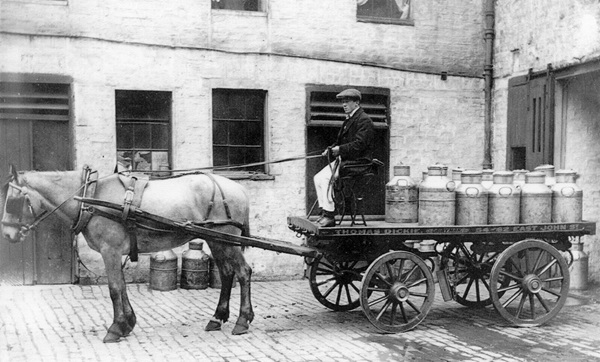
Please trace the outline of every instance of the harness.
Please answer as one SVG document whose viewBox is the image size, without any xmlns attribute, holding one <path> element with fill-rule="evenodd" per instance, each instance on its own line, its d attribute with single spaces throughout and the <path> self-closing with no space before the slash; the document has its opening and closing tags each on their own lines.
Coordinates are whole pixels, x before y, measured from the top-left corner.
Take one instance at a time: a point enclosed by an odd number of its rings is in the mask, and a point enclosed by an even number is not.
<svg viewBox="0 0 600 362">
<path fill-rule="evenodd" d="M 137 227 L 160 232 L 180 232 L 175 228 L 167 228 L 161 224 L 159 228 L 149 225 L 149 222 L 135 217 L 135 211 L 140 207 L 144 191 L 150 180 L 149 176 L 143 175 L 129 175 L 119 174 L 119 179 L 123 184 L 125 190 L 121 212 L 113 212 L 87 205 L 85 200 L 98 201 L 94 197 L 99 180 L 97 172 L 86 165 L 83 169 L 82 176 L 82 186 L 76 190 L 74 194 L 50 211 L 45 211 L 39 215 L 35 213 L 28 195 L 26 186 L 21 187 L 12 182 L 7 183 L 9 187 L 20 191 L 21 196 L 7 196 L 5 207 L 5 212 L 14 215 L 18 215 L 18 222 L 12 222 L 2 221 L 6 226 L 21 227 L 21 234 L 25 235 L 72 198 L 81 201 L 78 215 L 72 226 L 74 236 L 84 230 L 93 216 L 101 216 L 123 224 L 129 233 L 130 245 L 129 258 L 133 261 L 138 261 Z M 185 221 L 184 224 L 193 224 L 208 227 L 219 225 L 231 225 L 243 229 L 243 225 L 232 219 L 231 212 L 222 188 L 211 173 L 199 173 L 207 176 L 211 180 L 213 185 L 211 197 L 204 220 L 196 221 Z M 227 220 L 209 220 L 214 207 L 217 192 L 218 191 L 226 214 Z M 24 224 L 22 221 L 24 201 L 26 201 L 35 220 L 30 224 Z M 81 192 L 80 196 L 75 196 Z"/>
</svg>

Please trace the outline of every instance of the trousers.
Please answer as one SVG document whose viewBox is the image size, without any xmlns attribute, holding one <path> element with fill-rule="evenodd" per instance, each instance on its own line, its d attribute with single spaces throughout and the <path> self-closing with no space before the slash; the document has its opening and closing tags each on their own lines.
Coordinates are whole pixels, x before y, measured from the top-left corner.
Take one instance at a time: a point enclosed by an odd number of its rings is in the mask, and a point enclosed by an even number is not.
<svg viewBox="0 0 600 362">
<path fill-rule="evenodd" d="M 317 196 L 318 203 L 320 208 L 325 211 L 331 212 L 335 212 L 335 204 L 333 196 L 333 183 L 339 176 L 339 169 L 340 159 L 339 157 L 319 171 L 313 178 Z"/>
</svg>

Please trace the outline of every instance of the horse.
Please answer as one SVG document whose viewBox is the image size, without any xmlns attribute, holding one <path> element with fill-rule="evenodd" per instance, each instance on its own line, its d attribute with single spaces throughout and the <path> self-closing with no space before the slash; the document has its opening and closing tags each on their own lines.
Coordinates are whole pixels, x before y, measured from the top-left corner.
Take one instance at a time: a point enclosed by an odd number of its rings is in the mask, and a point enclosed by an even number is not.
<svg viewBox="0 0 600 362">
<path fill-rule="evenodd" d="M 130 254 L 136 247 L 140 253 L 158 252 L 179 246 L 197 237 L 184 232 L 140 225 L 132 231 L 126 222 L 116 217 L 106 217 L 111 213 L 107 207 L 103 213 L 90 213 L 88 208 L 73 196 L 86 196 L 86 192 L 95 191 L 94 198 L 122 205 L 127 198 L 127 178 L 120 172 L 97 178 L 83 177 L 80 171 L 18 171 L 11 165 L 8 181 L 1 190 L 5 197 L 2 219 L 2 236 L 12 242 L 23 241 L 26 233 L 50 213 L 55 213 L 67 222 L 78 225 L 91 249 L 101 254 L 105 267 L 110 295 L 113 306 L 113 320 L 102 342 L 106 343 L 117 342 L 132 332 L 136 323 L 136 317 L 128 298 L 122 266 L 122 256 Z M 147 180 L 138 209 L 169 219 L 184 222 L 204 222 L 213 230 L 235 235 L 249 236 L 249 203 L 246 191 L 241 185 L 227 178 L 208 173 L 194 173 Z M 222 326 L 229 318 L 229 303 L 234 277 L 237 276 L 241 295 L 239 315 L 231 334 L 237 335 L 246 333 L 254 317 L 250 293 L 251 269 L 244 259 L 242 247 L 214 241 L 206 240 L 220 274 L 222 283 L 219 300 L 215 311 L 205 328 L 206 331 L 220 330 Z M 80 225 L 82 214 L 87 211 L 84 225 Z M 103 207 L 94 207 L 99 212 Z"/>
</svg>

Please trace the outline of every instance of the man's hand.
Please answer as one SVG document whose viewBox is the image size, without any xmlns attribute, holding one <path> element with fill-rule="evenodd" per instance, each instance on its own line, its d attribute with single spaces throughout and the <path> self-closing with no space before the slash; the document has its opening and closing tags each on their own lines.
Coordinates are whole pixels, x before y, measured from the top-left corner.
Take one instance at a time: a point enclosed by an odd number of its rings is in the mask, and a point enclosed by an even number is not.
<svg viewBox="0 0 600 362">
<path fill-rule="evenodd" d="M 330 151 L 333 157 L 335 157 L 339 156 L 339 146 L 335 146 L 331 148 L 327 148 L 321 155 L 323 156 L 327 156 Z"/>
</svg>

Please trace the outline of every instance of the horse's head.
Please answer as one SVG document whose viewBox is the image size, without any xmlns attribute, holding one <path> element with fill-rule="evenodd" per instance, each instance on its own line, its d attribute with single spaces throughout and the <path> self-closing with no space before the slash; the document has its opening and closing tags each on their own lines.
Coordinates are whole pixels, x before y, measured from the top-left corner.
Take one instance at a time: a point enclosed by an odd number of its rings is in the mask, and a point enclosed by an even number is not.
<svg viewBox="0 0 600 362">
<path fill-rule="evenodd" d="M 1 224 L 2 226 L 2 236 L 11 242 L 15 242 L 22 241 L 25 237 L 28 230 L 28 226 L 34 221 L 36 209 L 40 211 L 41 205 L 32 198 L 29 190 L 14 166 L 10 166 L 10 174 L 8 182 L 2 188 L 2 196 L 4 200 L 4 205 Z"/>
</svg>

